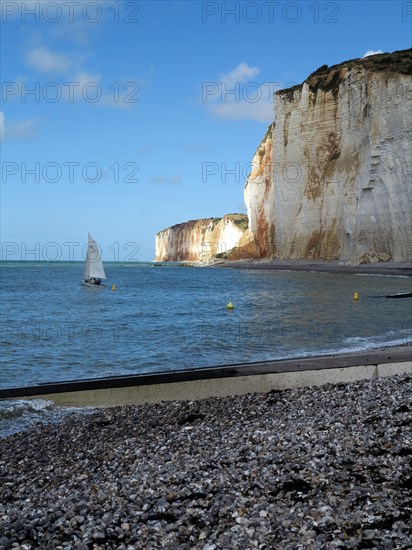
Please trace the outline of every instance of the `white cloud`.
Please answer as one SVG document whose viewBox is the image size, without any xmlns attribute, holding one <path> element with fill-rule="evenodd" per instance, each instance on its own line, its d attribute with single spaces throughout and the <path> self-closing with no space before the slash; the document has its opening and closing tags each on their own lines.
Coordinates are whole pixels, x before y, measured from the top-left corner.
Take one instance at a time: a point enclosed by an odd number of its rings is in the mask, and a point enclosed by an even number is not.
<svg viewBox="0 0 412 550">
<path fill-rule="evenodd" d="M 180 182 L 182 178 L 178 175 L 169 176 L 165 175 L 159 175 L 151 178 L 150 182 L 152 183 L 161 184 L 175 184 Z"/>
<path fill-rule="evenodd" d="M 101 84 L 100 83 L 101 79 L 101 75 L 100 74 L 96 74 L 88 73 L 83 71 L 76 73 L 72 81 L 79 85 L 78 88 L 83 89 L 89 85 L 91 83 Z"/>
<path fill-rule="evenodd" d="M 255 103 L 246 102 L 248 101 L 219 103 L 211 106 L 211 113 L 217 118 L 231 120 L 254 120 L 260 122 L 268 122 L 273 121 L 274 116 L 273 103 L 268 101 L 263 100 Z"/>
<path fill-rule="evenodd" d="M 22 119 L 22 120 L 7 122 L 6 124 L 6 118 L 3 112 L 0 112 L 0 137 L 2 141 L 13 139 L 24 140 L 32 139 L 37 133 L 38 122 L 37 118 Z"/>
<path fill-rule="evenodd" d="M 27 139 L 31 139 L 36 136 L 37 130 L 37 126 L 38 120 L 35 118 L 26 119 L 17 121 L 13 121 L 9 123 L 7 133 L 7 137 L 11 139 L 21 139 L 25 140 Z"/>
<path fill-rule="evenodd" d="M 254 79 L 260 72 L 260 68 L 243 62 L 237 65 L 233 70 L 226 74 L 220 74 L 218 82 L 203 82 L 202 101 L 213 117 L 229 120 L 253 120 L 266 123 L 272 121 L 274 117 L 273 110 L 273 93 L 280 88 L 279 83 L 258 83 Z"/>
<path fill-rule="evenodd" d="M 125 82 L 104 82 L 102 74 L 83 71 L 78 71 L 72 75 L 69 73 L 60 78 L 53 77 L 53 82 L 44 81 L 35 83 L 31 80 L 25 79 L 20 79 L 10 83 L 14 86 L 5 87 L 4 93 L 8 100 L 15 100 L 25 96 L 25 90 L 37 89 L 37 96 L 42 97 L 45 102 L 53 100 L 48 98 L 58 97 L 58 101 L 62 101 L 71 103 L 80 102 L 86 103 L 91 106 L 106 106 L 123 109 L 131 108 L 139 103 L 140 86 L 136 80 Z"/>
<path fill-rule="evenodd" d="M 381 50 L 368 50 L 363 56 L 363 58 L 373 55 L 385 53 Z"/>
<path fill-rule="evenodd" d="M 5 117 L 3 112 L 1 110 L 0 113 L 0 141 L 3 141 L 5 136 Z"/>
<path fill-rule="evenodd" d="M 39 47 L 32 50 L 26 54 L 26 60 L 29 65 L 41 72 L 58 72 L 63 73 L 68 71 L 71 66 L 71 60 L 67 55 L 55 53 L 44 47 Z"/>
<path fill-rule="evenodd" d="M 238 66 L 227 74 L 220 74 L 220 81 L 225 83 L 227 87 L 228 87 L 251 80 L 255 76 L 260 73 L 260 69 L 257 67 L 252 67 L 245 63 L 240 63 Z"/>
<path fill-rule="evenodd" d="M 62 81 L 55 83 L 44 83 L 45 88 L 50 84 L 55 84 L 60 94 L 59 100 L 74 102 L 84 101 L 91 105 L 100 106 L 108 106 L 116 108 L 125 109 L 132 107 L 139 103 L 140 83 L 135 80 L 115 82 L 104 82 L 103 75 L 90 73 L 83 68 L 87 58 L 91 57 L 92 53 L 88 51 L 81 52 L 77 51 L 70 54 L 55 52 L 44 46 L 40 46 L 28 51 L 25 58 L 28 65 L 43 73 L 60 73 Z M 146 78 L 150 78 L 153 69 L 151 67 Z"/>
<path fill-rule="evenodd" d="M 115 83 L 104 86 L 102 82 L 102 74 L 93 74 L 85 72 L 79 72 L 74 76 L 73 81 L 75 85 L 73 89 L 74 100 L 86 100 L 89 96 L 97 98 L 92 104 L 100 106 L 109 106 L 119 108 L 128 108 L 138 103 L 139 85 L 135 82 L 131 82 L 116 86 Z"/>
</svg>

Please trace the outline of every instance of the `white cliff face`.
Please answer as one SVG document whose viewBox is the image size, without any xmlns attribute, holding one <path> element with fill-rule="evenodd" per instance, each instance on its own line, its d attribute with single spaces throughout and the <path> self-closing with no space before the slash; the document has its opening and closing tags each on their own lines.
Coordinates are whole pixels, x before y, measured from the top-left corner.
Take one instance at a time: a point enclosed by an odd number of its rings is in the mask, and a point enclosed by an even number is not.
<svg viewBox="0 0 412 550">
<path fill-rule="evenodd" d="M 273 125 L 270 125 L 252 161 L 252 172 L 248 177 L 244 192 L 244 196 L 249 222 L 249 230 L 257 245 L 258 255 L 262 257 L 270 255 L 273 250 L 274 240 L 274 211 L 272 173 L 273 157 Z"/>
<path fill-rule="evenodd" d="M 412 86 L 410 72 L 411 50 L 348 62 L 328 69 L 322 68 L 308 78 L 304 85 L 276 93 L 275 104 L 276 122 L 271 126 L 253 160 L 254 168 L 246 183 L 245 194 L 250 230 L 259 245 L 260 255 L 278 258 L 338 259 L 352 262 L 367 254 L 383 259 L 406 260 L 411 253 L 412 231 L 411 219 L 412 155 Z M 389 56 L 393 59 L 385 62 L 384 56 Z"/>
<path fill-rule="evenodd" d="M 218 218 L 212 218 L 190 221 L 173 226 L 159 232 L 156 236 L 156 261 L 183 261 L 206 262 L 213 261 L 215 254 L 224 254 L 239 244 L 247 228 L 247 217 L 242 214 L 233 214 Z"/>
</svg>

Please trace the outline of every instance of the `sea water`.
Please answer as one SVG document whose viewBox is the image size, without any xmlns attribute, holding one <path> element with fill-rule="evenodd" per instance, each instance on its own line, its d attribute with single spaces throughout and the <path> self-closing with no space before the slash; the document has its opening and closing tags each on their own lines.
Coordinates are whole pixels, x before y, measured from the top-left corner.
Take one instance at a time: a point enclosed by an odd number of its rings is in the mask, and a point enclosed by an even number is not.
<svg viewBox="0 0 412 550">
<path fill-rule="evenodd" d="M 226 364 L 344 352 L 405 343 L 411 340 L 411 299 L 385 300 L 384 295 L 411 291 L 411 280 L 404 277 L 387 277 L 249 269 L 204 268 L 168 266 L 153 267 L 148 264 L 106 264 L 107 288 L 94 288 L 81 286 L 83 266 L 79 263 L 4 262 L 1 267 L 1 341 L 0 388 L 50 382 L 126 374 L 164 372 Z M 44 416 L 55 416 L 52 404 L 40 399 L 34 405 L 24 401 L 0 401 L 0 421 L 8 419 L 3 431 L 9 433 L 26 417 L 40 419 Z M 235 305 L 233 311 L 225 308 L 229 300 Z M 360 300 L 352 300 L 356 290 Z"/>
</svg>

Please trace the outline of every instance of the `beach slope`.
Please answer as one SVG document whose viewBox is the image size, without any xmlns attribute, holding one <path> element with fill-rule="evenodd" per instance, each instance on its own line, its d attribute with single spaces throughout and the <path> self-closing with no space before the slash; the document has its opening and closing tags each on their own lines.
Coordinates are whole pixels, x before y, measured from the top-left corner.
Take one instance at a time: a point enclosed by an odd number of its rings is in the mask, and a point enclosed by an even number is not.
<svg viewBox="0 0 412 550">
<path fill-rule="evenodd" d="M 82 549 L 91 548 L 112 549 L 139 548 L 200 549 L 207 550 L 237 548 L 408 548 L 411 534 L 409 519 L 411 511 L 411 375 L 405 374 L 387 378 L 258 394 L 104 409 L 90 415 L 74 414 L 59 425 L 40 426 L 30 432 L 13 435 L 0 441 L 0 481 L 2 488 L 0 508 L 0 547 Z"/>
</svg>

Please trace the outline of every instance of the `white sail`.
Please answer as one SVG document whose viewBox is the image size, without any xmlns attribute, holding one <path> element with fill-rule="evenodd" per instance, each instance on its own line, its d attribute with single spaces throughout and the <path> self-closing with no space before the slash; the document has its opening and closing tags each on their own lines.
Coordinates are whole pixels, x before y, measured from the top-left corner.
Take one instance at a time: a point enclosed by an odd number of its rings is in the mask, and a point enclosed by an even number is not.
<svg viewBox="0 0 412 550">
<path fill-rule="evenodd" d="M 88 237 L 88 245 L 87 254 L 84 272 L 84 278 L 86 281 L 91 278 L 95 278 L 104 279 L 106 278 L 102 261 L 100 251 L 97 244 L 89 232 Z"/>
</svg>

